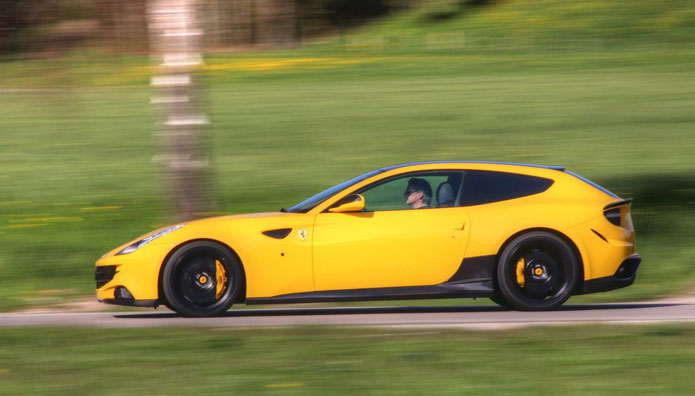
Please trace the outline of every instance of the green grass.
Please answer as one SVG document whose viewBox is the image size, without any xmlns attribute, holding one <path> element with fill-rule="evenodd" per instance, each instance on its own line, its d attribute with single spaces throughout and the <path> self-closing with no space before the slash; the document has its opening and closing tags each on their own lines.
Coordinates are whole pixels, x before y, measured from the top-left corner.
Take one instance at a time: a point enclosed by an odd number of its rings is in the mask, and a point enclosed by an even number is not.
<svg viewBox="0 0 695 396">
<path fill-rule="evenodd" d="M 432 0 L 419 10 L 408 13 L 399 18 L 386 19 L 375 27 L 368 26 L 362 33 L 366 35 L 381 33 L 386 43 L 399 43 L 404 47 L 421 46 L 428 49 L 517 49 L 540 48 L 547 50 L 603 50 L 607 48 L 618 50 L 636 46 L 647 48 L 651 46 L 675 48 L 684 45 L 692 45 L 695 16 L 692 5 L 686 0 L 678 0 L 658 3 L 642 0 L 628 2 L 606 2 L 591 0 L 509 0 L 505 1 L 487 0 Z"/>
<path fill-rule="evenodd" d="M 326 187 L 380 166 L 410 161 L 455 159 L 509 161 L 564 165 L 624 196 L 634 196 L 633 217 L 637 230 L 638 250 L 645 259 L 636 284 L 630 288 L 586 298 L 603 301 L 653 297 L 690 289 L 695 281 L 695 186 L 693 152 L 695 148 L 695 50 L 691 6 L 682 0 L 654 6 L 652 2 L 611 3 L 568 1 L 496 1 L 480 7 L 445 5 L 414 10 L 315 45 L 291 50 L 210 55 L 201 73 L 207 112 L 213 122 L 209 131 L 215 184 L 211 212 L 242 212 L 276 210 L 289 206 Z M 0 310 L 55 301 L 92 292 L 92 263 L 106 250 L 167 222 L 169 197 L 152 157 L 158 148 L 149 101 L 147 58 L 106 54 L 78 53 L 57 61 L 6 61 L 0 65 L 0 183 Z M 572 29 L 573 11 L 592 23 Z M 450 17 L 432 16 L 449 9 Z"/>
<path fill-rule="evenodd" d="M 403 330 L 300 328 L 286 330 L 172 329 L 58 329 L 54 328 L 0 329 L 0 380 L 4 394 L 13 395 L 162 395 L 272 395 L 276 394 L 341 395 L 431 395 L 481 393 L 512 395 L 564 394 L 569 395 L 690 395 L 695 386 L 692 370 L 692 357 L 695 353 L 695 328 L 691 325 L 627 326 L 557 327 L 485 332 L 445 330 Z"/>
</svg>

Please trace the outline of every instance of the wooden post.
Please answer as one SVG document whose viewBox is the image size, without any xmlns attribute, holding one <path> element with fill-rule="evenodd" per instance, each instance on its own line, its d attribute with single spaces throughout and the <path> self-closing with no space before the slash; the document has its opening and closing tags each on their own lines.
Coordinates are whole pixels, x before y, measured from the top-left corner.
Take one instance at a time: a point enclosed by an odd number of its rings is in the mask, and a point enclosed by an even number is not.
<svg viewBox="0 0 695 396">
<path fill-rule="evenodd" d="M 198 213 L 209 210 L 211 192 L 208 171 L 208 163 L 203 136 L 204 127 L 210 122 L 202 111 L 195 81 L 195 72 L 203 63 L 201 49 L 203 31 L 198 15 L 197 0 L 148 0 L 148 24 L 152 57 L 155 69 L 151 82 L 153 93 L 151 101 L 157 108 L 159 115 L 158 130 L 161 140 L 161 154 L 154 156 L 153 161 L 161 162 L 165 167 L 165 173 L 174 203 L 175 215 L 179 220 L 187 220 L 199 216 Z"/>
</svg>

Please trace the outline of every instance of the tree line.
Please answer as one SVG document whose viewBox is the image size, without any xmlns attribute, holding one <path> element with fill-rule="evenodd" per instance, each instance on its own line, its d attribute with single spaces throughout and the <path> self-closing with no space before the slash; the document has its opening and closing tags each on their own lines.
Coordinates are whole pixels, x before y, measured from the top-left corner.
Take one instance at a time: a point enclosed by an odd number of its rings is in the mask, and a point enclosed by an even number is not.
<svg viewBox="0 0 695 396">
<path fill-rule="evenodd" d="M 95 45 L 100 48 L 118 51 L 147 51 L 147 0 L 0 0 L 0 53 L 6 54 L 57 53 L 78 46 Z M 417 0 L 198 0 L 199 12 L 204 22 L 205 34 L 203 48 L 214 50 L 241 47 L 275 47 L 288 46 L 328 34 L 335 34 L 369 20 L 413 5 Z"/>
</svg>

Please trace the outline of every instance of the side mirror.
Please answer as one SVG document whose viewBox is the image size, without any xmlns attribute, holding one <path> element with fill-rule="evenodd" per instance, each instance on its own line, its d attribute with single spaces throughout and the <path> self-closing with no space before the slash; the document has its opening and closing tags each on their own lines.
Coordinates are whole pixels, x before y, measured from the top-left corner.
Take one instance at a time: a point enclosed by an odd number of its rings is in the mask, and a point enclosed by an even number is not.
<svg viewBox="0 0 695 396">
<path fill-rule="evenodd" d="M 365 208 L 365 201 L 364 197 L 360 194 L 353 194 L 346 197 L 339 202 L 337 206 L 328 209 L 329 212 L 334 213 L 359 212 Z"/>
</svg>

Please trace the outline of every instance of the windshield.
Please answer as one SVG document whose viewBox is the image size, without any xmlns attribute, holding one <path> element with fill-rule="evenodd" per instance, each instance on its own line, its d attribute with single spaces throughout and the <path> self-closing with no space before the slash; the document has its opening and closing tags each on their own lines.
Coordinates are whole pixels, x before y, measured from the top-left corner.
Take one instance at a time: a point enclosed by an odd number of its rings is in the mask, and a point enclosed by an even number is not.
<svg viewBox="0 0 695 396">
<path fill-rule="evenodd" d="M 315 195 L 287 209 L 287 212 L 301 213 L 305 213 L 307 212 L 330 197 L 347 188 L 359 182 L 385 171 L 387 169 L 378 169 L 356 177 L 334 186 Z"/>
</svg>

